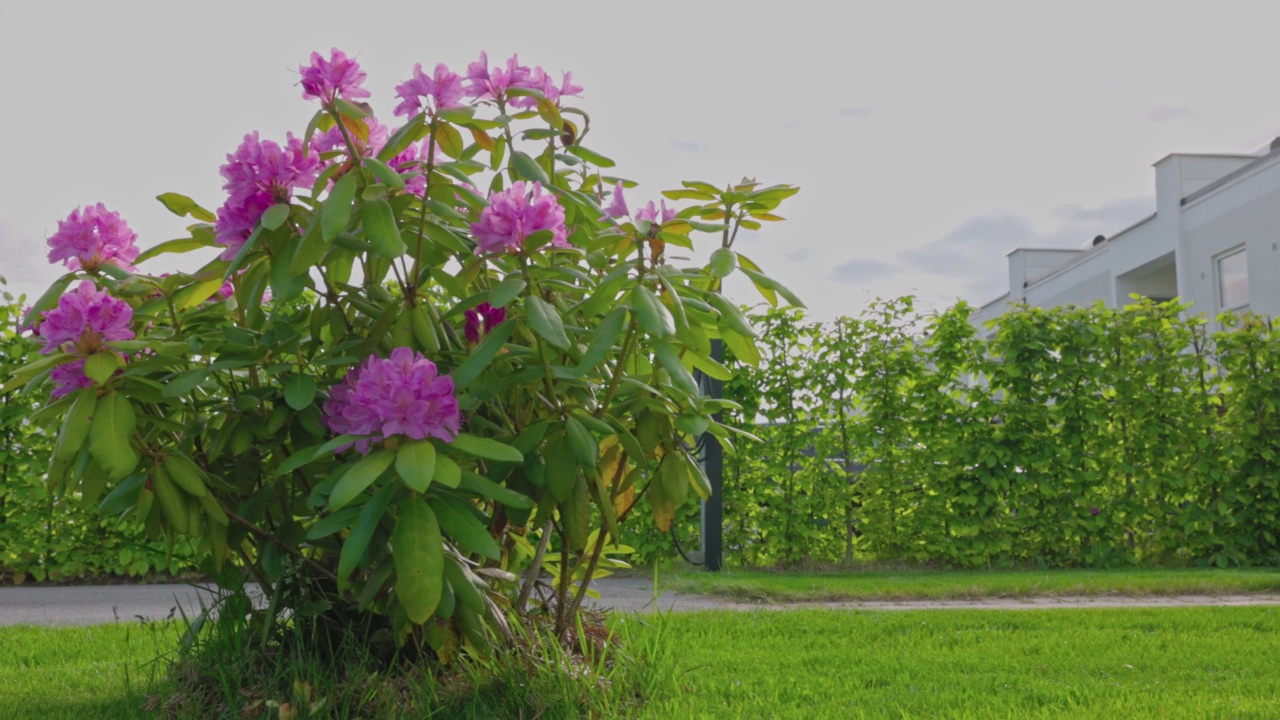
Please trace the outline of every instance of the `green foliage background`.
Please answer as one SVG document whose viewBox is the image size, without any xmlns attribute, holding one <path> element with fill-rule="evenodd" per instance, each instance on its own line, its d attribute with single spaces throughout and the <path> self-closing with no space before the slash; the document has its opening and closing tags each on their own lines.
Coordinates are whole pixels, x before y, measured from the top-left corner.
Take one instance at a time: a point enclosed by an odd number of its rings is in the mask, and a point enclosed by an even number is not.
<svg viewBox="0 0 1280 720">
<path fill-rule="evenodd" d="M 57 499 L 46 489 L 45 473 L 53 447 L 53 437 L 28 419 L 42 403 L 42 393 L 14 391 L 0 394 L 0 583 L 53 580 L 67 580 L 104 575 L 137 576 L 166 571 L 177 573 L 187 568 L 189 555 L 181 546 L 168 553 L 163 546 L 145 540 L 143 529 L 137 524 L 99 516 L 95 503 L 82 503 L 79 496 Z M 0 277 L 0 378 L 35 358 L 36 348 L 30 338 L 19 332 L 24 298 L 7 292 Z"/>
<path fill-rule="evenodd" d="M 739 362 L 724 394 L 745 407 L 735 421 L 754 428 L 762 443 L 743 443 L 725 459 L 725 544 L 728 561 L 745 565 L 850 563 L 856 560 L 917 562 L 959 567 L 1185 565 L 1251 565 L 1280 563 L 1280 413 L 1280 334 L 1270 320 L 1252 316 L 1223 316 L 1214 330 L 1180 304 L 1144 301 L 1121 310 L 1102 307 L 1021 308 L 1006 314 L 984 337 L 968 322 L 972 307 L 962 304 L 938 314 L 922 315 L 906 298 L 877 302 L 860 316 L 823 324 L 806 321 L 797 309 L 776 309 L 757 316 L 765 358 L 758 369 Z M 642 562 L 673 556 L 671 538 L 640 522 L 630 540 Z M 684 547 L 697 546 L 698 512 L 693 508 L 677 520 L 676 531 Z"/>
</svg>

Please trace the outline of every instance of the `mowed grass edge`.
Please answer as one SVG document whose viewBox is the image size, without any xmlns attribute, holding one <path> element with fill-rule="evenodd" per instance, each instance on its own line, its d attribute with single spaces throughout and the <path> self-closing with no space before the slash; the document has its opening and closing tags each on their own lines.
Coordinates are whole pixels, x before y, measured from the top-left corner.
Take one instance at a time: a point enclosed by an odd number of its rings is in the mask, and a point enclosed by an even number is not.
<svg viewBox="0 0 1280 720">
<path fill-rule="evenodd" d="M 1031 610 L 1015 612 L 942 610 L 897 612 L 802 610 L 787 613 L 730 611 L 617 617 L 639 641 L 631 649 L 653 655 L 670 685 L 639 712 L 640 718 L 1073 718 L 1276 718 L 1280 710 L 1280 607 L 1200 607 L 1196 608 Z M 176 625 L 154 628 L 124 624 L 77 628 L 0 628 L 0 718 L 146 718 L 138 710 L 156 665 L 147 663 L 176 644 Z"/>
<path fill-rule="evenodd" d="M 765 570 L 730 570 L 717 573 L 681 570 L 660 575 L 660 585 L 665 589 L 761 602 L 948 600 L 1074 596 L 1218 595 L 1280 592 L 1280 569 L 1138 569 L 1092 570 L 1072 569 L 1045 571 L 910 571 L 780 572 Z"/>
</svg>

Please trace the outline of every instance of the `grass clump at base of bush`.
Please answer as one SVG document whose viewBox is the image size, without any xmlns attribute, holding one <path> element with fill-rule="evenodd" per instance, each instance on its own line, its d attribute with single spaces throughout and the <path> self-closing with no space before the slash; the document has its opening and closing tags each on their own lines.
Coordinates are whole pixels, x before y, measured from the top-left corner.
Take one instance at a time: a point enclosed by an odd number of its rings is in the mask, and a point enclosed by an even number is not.
<svg viewBox="0 0 1280 720">
<path fill-rule="evenodd" d="M 1280 591 L 1280 569 L 1133 569 L 1093 570 L 1076 569 L 1043 571 L 907 571 L 885 570 L 858 571 L 780 572 L 768 570 L 732 570 L 716 573 L 680 569 L 666 574 L 662 585 L 665 589 L 727 597 L 739 600 L 766 602 L 954 600 L 1006 597 L 1013 598 L 1065 596 L 1087 596 L 1218 595 Z"/>
</svg>

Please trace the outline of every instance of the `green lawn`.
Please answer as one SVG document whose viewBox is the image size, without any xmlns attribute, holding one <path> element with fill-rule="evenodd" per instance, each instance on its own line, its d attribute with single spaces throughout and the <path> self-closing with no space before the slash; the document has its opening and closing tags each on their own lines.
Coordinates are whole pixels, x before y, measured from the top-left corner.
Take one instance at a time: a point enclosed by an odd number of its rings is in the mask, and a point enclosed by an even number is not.
<svg viewBox="0 0 1280 720">
<path fill-rule="evenodd" d="M 719 612 L 669 616 L 666 641 L 674 645 L 684 673 L 675 694 L 648 707 L 644 718 L 1089 718 L 1134 720 L 1144 718 L 1280 718 L 1280 607 L 1103 610 L 874 612 L 870 611 Z"/>
<path fill-rule="evenodd" d="M 664 693 L 643 711 L 641 718 L 1128 718 L 1280 718 L 1280 607 L 1203 608 L 1111 610 L 874 612 L 870 611 L 719 612 L 622 619 L 614 622 L 654 624 L 640 634 L 661 632 L 661 648 L 654 660 L 672 680 Z M 132 624 L 81 628 L 0 628 L 0 718 L 89 720 L 143 717 L 137 712 L 154 666 L 141 665 L 177 642 L 173 626 L 158 632 Z"/>
<path fill-rule="evenodd" d="M 661 587 L 682 591 L 716 595 L 743 600 L 778 602 L 805 601 L 941 599 L 964 599 L 1003 597 L 1125 595 L 1220 594 L 1280 591 L 1280 569 L 1225 570 L 1215 569 L 1135 570 L 975 571 L 774 572 L 762 570 L 738 570 L 716 573 L 682 570 L 660 576 Z"/>
<path fill-rule="evenodd" d="M 145 716 L 138 712 L 151 679 L 165 676 L 166 669 L 155 658 L 176 648 L 179 633 L 174 624 L 142 626 L 138 622 L 70 628 L 0 627 L 0 718 L 16 720 L 120 720 Z"/>
</svg>

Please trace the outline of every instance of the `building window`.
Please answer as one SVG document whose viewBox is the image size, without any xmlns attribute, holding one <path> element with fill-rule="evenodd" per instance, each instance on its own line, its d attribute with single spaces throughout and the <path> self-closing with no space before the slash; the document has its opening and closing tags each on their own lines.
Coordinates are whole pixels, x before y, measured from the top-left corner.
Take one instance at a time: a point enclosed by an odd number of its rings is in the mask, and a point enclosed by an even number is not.
<svg viewBox="0 0 1280 720">
<path fill-rule="evenodd" d="M 1242 308 L 1249 304 L 1249 294 L 1246 249 L 1242 247 L 1216 259 L 1216 268 L 1218 289 L 1219 309 L 1226 310 Z"/>
</svg>

